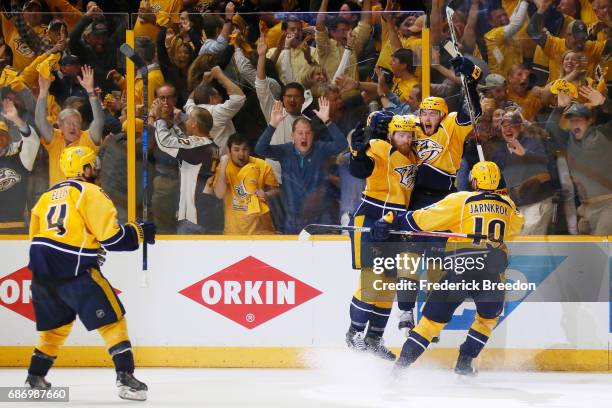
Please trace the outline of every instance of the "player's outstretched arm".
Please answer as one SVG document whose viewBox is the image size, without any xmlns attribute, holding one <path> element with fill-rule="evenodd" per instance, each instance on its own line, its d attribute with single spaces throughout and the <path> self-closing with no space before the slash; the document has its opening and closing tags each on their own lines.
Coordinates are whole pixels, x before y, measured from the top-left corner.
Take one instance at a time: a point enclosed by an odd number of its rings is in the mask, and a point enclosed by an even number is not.
<svg viewBox="0 0 612 408">
<path fill-rule="evenodd" d="M 473 126 L 473 122 L 481 115 L 482 111 L 480 100 L 477 90 L 477 84 L 482 72 L 482 70 L 467 58 L 458 56 L 452 59 L 451 63 L 457 76 L 463 75 L 466 79 L 466 92 L 472 106 L 474 116 L 472 119 L 471 117 L 465 103 L 466 94 L 464 93 L 457 116 L 457 123 L 460 125 L 469 126 Z"/>
</svg>

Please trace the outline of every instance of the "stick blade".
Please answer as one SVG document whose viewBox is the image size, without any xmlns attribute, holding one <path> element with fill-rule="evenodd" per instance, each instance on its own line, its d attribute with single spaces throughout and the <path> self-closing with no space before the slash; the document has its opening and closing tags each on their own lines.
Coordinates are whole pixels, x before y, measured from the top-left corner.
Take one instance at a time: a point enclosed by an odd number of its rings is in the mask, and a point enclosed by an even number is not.
<svg viewBox="0 0 612 408">
<path fill-rule="evenodd" d="M 303 242 L 308 241 L 310 241 L 311 234 L 305 229 L 302 229 L 298 236 L 298 240 Z"/>
</svg>

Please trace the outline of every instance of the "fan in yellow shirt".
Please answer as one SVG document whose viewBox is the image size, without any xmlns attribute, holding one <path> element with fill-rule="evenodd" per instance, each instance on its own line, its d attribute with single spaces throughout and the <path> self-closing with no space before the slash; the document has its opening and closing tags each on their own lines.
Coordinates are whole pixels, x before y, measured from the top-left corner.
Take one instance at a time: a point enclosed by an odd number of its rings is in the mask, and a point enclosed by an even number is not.
<svg viewBox="0 0 612 408">
<path fill-rule="evenodd" d="M 534 59 L 534 65 L 540 65 L 540 69 L 546 70 L 548 68 L 550 79 L 555 79 L 560 77 L 561 67 L 561 62 L 559 56 L 568 50 L 578 51 L 584 54 L 587 59 L 587 76 L 593 77 L 596 67 L 604 56 L 609 55 L 612 51 L 612 40 L 602 41 L 587 41 L 588 31 L 586 24 L 580 20 L 575 20 L 570 23 L 564 38 L 554 37 L 542 28 L 544 18 L 543 16 L 550 6 L 549 2 L 543 2 L 531 19 L 527 31 L 529 35 L 537 44 L 548 59 L 548 67 L 544 66 L 542 58 Z"/>
<path fill-rule="evenodd" d="M 155 44 L 149 37 L 140 36 L 135 38 L 135 52 L 142 57 L 147 65 L 148 75 L 147 73 L 148 83 L 148 109 L 150 109 L 154 99 L 155 91 L 165 83 L 165 80 L 160 65 L 154 62 L 156 54 L 155 48 Z M 134 86 L 135 92 L 135 105 L 144 105 L 144 82 L 141 73 L 137 72 Z M 116 70 L 111 70 L 108 75 L 113 78 L 117 85 L 122 91 L 126 91 L 127 87 L 127 82 L 123 76 Z"/>
<path fill-rule="evenodd" d="M 24 39 L 20 36 L 16 27 L 14 16 L 10 13 L 2 13 L 1 19 L 2 23 L 2 29 L 4 41 L 11 49 L 13 53 L 13 66 L 16 70 L 21 71 L 31 63 L 36 57 L 36 53 L 29 47 Z M 25 22 L 33 29 L 35 33 L 42 37 L 47 32 L 47 26 L 42 23 L 42 7 L 39 1 L 35 0 L 26 2 L 23 9 Z"/>
<path fill-rule="evenodd" d="M 241 135 L 235 134 L 228 138 L 228 147 L 229 153 L 221 157 L 220 163 L 216 170 L 214 184 L 214 191 L 217 198 L 224 200 L 225 225 L 224 234 L 252 235 L 257 234 L 271 234 L 275 232 L 271 217 L 267 199 L 278 193 L 278 183 L 273 173 L 271 166 L 261 159 L 251 157 L 247 139 Z"/>
<path fill-rule="evenodd" d="M 155 41 L 159 30 L 159 26 L 166 26 L 169 20 L 178 23 L 179 13 L 183 5 L 182 0 L 141 0 L 139 7 L 138 17 L 134 27 L 134 32 L 136 36 L 145 36 Z"/>
<path fill-rule="evenodd" d="M 75 109 L 67 108 L 59 113 L 57 121 L 59 129 L 54 128 L 47 118 L 49 89 L 51 81 L 42 75 L 39 76 L 39 94 L 36 107 L 35 123 L 41 136 L 41 143 L 48 152 L 49 156 L 49 185 L 53 186 L 63 180 L 59 163 L 61 153 L 66 147 L 81 146 L 90 147 L 95 153 L 99 149 L 99 145 L 102 139 L 102 134 L 104 123 L 104 115 L 99 101 L 94 91 L 93 69 L 86 65 L 82 69 L 82 77 L 78 80 L 88 94 L 94 118 L 88 130 L 81 130 L 82 120 L 80 113 Z"/>
</svg>

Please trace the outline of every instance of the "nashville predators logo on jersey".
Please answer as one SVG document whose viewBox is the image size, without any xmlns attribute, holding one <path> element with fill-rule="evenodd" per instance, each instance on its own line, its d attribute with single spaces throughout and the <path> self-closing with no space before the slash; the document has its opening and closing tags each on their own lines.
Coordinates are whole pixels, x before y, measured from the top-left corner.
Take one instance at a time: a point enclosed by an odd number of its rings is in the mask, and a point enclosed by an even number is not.
<svg viewBox="0 0 612 408">
<path fill-rule="evenodd" d="M 9 190 L 12 187 L 21 181 L 21 176 L 16 172 L 12 169 L 8 168 L 0 168 L 0 192 Z"/>
<path fill-rule="evenodd" d="M 427 139 L 421 139 L 416 141 L 416 147 L 417 155 L 422 162 L 431 162 L 436 160 L 439 156 L 443 150 L 443 147 L 435 141 L 429 138 Z"/>
<path fill-rule="evenodd" d="M 35 54 L 28 46 L 25 41 L 21 38 L 17 38 L 13 41 L 15 41 L 15 45 L 14 50 L 18 53 L 26 57 L 31 58 L 35 56 Z"/>
<path fill-rule="evenodd" d="M 408 189 L 413 189 L 415 182 L 417 165 L 408 165 L 407 166 L 397 167 L 393 170 L 400 175 L 400 184 Z"/>
</svg>

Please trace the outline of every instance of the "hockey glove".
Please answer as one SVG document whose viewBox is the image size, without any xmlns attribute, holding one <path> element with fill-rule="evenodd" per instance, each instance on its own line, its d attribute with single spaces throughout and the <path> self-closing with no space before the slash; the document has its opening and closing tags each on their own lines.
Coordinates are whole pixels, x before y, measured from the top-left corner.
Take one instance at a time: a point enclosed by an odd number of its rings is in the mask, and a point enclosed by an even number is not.
<svg viewBox="0 0 612 408">
<path fill-rule="evenodd" d="M 156 226 L 154 223 L 150 222 L 140 222 L 137 224 L 139 228 L 142 231 L 143 243 L 148 244 L 154 244 L 155 242 L 156 230 Z"/>
<path fill-rule="evenodd" d="M 370 232 L 372 237 L 374 241 L 384 241 L 388 239 L 390 235 L 390 230 L 393 228 L 395 219 L 393 212 L 388 212 L 385 216 L 374 222 L 371 228 Z"/>
<path fill-rule="evenodd" d="M 459 76 L 463 74 L 467 79 L 473 82 L 478 82 L 482 72 L 483 71 L 470 60 L 464 57 L 456 56 L 458 57 L 453 58 L 450 62 L 456 75 Z"/>
<path fill-rule="evenodd" d="M 387 137 L 389 124 L 392 119 L 394 115 L 392 112 L 384 110 L 380 111 L 376 111 L 370 114 L 368 118 L 368 128 L 370 132 L 371 138 L 387 140 Z"/>
<path fill-rule="evenodd" d="M 360 124 L 354 130 L 351 135 L 351 141 L 350 148 L 352 156 L 356 158 L 359 157 L 364 157 L 366 152 L 368 145 L 366 138 L 364 125 Z"/>
<path fill-rule="evenodd" d="M 106 260 L 106 254 L 107 254 L 106 250 L 102 247 L 100 247 L 97 252 L 97 259 L 98 267 L 101 268 L 105 262 Z"/>
</svg>

